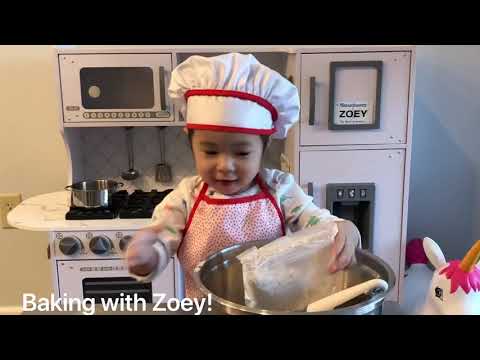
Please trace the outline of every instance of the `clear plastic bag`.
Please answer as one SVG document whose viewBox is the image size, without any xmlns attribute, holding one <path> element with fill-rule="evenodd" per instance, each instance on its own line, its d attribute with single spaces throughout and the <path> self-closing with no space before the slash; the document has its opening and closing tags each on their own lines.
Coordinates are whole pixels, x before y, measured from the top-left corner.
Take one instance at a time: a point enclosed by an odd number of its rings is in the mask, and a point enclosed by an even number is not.
<svg viewBox="0 0 480 360">
<path fill-rule="evenodd" d="M 247 306 L 258 309 L 288 311 L 304 311 L 309 304 L 343 289 L 345 276 L 344 270 L 331 274 L 328 269 L 334 238 L 338 231 L 337 225 L 333 222 L 326 222 L 280 238 L 260 248 L 253 247 L 240 254 L 238 258 L 242 264 L 245 295 L 245 301 Z"/>
</svg>

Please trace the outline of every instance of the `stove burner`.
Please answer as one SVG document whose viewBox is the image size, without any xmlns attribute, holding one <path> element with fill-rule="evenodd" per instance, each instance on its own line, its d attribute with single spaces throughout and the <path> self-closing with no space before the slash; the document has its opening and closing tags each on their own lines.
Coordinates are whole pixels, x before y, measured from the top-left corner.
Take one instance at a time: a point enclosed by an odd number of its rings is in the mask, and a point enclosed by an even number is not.
<svg viewBox="0 0 480 360">
<path fill-rule="evenodd" d="M 103 219 L 114 219 L 117 215 L 112 209 L 102 208 L 95 209 L 76 207 L 70 207 L 70 211 L 66 215 L 66 220 L 80 220 Z"/>
<path fill-rule="evenodd" d="M 77 207 L 70 207 L 70 211 L 66 215 L 66 220 L 88 220 L 101 219 L 128 218 L 151 218 L 155 207 L 174 189 L 169 189 L 160 192 L 156 190 L 154 190 L 147 192 L 140 190 L 135 190 L 130 196 L 126 190 L 119 191 L 113 194 L 111 204 L 109 208 L 99 208 L 93 209 Z"/>
</svg>

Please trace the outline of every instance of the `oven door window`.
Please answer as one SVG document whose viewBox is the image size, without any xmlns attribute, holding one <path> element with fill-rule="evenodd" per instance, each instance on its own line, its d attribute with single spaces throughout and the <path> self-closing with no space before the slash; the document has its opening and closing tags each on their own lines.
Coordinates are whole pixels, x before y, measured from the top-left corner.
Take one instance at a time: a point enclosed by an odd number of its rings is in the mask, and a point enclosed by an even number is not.
<svg viewBox="0 0 480 360">
<path fill-rule="evenodd" d="M 80 70 L 80 74 L 82 105 L 86 109 L 150 109 L 154 107 L 154 89 L 153 72 L 150 67 L 85 67 Z"/>
<path fill-rule="evenodd" d="M 95 303 L 102 303 L 102 297 L 106 302 L 108 298 L 115 299 L 123 298 L 129 294 L 133 299 L 135 295 L 139 298 L 144 298 L 146 303 L 152 303 L 152 285 L 150 282 L 146 283 L 139 282 L 133 278 L 129 277 L 105 277 L 103 278 L 86 278 L 82 280 L 83 296 L 85 298 L 91 298 L 95 300 Z"/>
</svg>

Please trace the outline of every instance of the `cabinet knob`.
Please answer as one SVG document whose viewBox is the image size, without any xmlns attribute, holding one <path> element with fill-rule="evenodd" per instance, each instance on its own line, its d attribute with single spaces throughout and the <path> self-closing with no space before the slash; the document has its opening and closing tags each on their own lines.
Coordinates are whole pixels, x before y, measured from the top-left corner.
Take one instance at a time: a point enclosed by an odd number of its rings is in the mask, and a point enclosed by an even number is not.
<svg viewBox="0 0 480 360">
<path fill-rule="evenodd" d="M 129 244 L 133 238 L 132 236 L 128 235 L 126 235 L 120 240 L 119 245 L 121 251 L 124 252 L 125 252 Z"/>
<path fill-rule="evenodd" d="M 75 236 L 71 236 L 60 239 L 59 248 L 61 252 L 65 255 L 74 255 L 81 251 L 82 247 L 82 242 Z M 50 253 L 48 253 L 49 259 L 50 257 Z"/>
<path fill-rule="evenodd" d="M 105 255 L 109 254 L 113 246 L 112 245 L 111 241 L 108 237 L 104 236 L 94 236 L 90 241 L 89 247 L 92 252 L 97 255 Z"/>
</svg>

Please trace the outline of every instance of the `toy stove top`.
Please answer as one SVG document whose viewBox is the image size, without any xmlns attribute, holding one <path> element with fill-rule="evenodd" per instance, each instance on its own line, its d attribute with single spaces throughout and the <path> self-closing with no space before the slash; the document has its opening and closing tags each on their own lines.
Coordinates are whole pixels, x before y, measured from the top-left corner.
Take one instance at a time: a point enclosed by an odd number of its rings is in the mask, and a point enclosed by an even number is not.
<svg viewBox="0 0 480 360">
<path fill-rule="evenodd" d="M 151 218 L 155 207 L 174 189 L 168 189 L 163 191 L 152 190 L 148 192 L 137 190 L 130 194 L 125 189 L 112 194 L 112 198 L 111 205 L 107 208 L 93 208 L 71 207 L 65 216 L 66 220 L 86 220 L 122 218 L 126 219 L 139 218 Z"/>
</svg>

